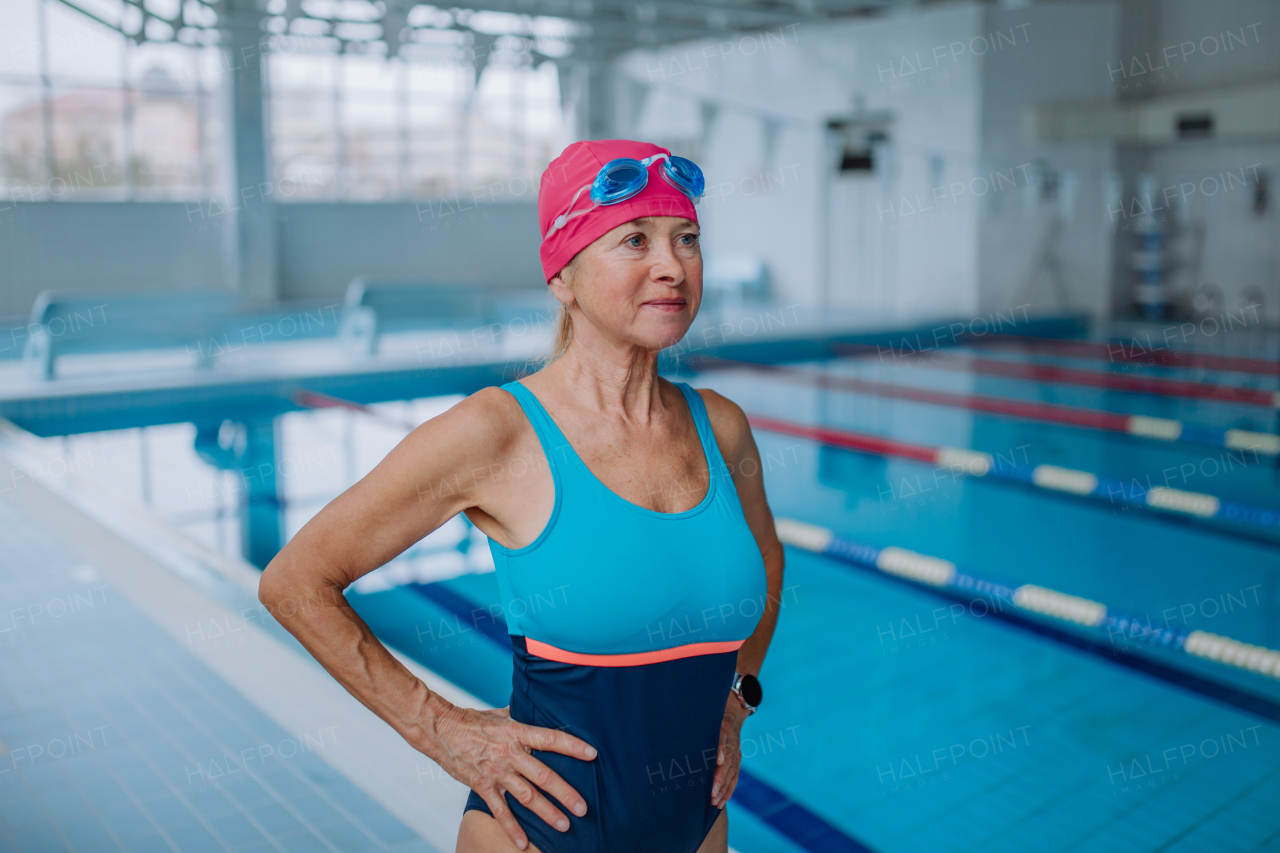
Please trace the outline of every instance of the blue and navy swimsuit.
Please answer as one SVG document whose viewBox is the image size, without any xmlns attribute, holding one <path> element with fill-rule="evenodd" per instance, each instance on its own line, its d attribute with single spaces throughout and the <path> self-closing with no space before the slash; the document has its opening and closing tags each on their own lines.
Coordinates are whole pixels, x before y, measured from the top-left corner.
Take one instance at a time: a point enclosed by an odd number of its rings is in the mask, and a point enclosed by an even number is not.
<svg viewBox="0 0 1280 853">
<path fill-rule="evenodd" d="M 753 633 L 765 607 L 766 575 L 761 553 L 745 519 L 733 481 L 720 454 L 701 396 L 685 383 L 677 383 L 695 421 L 710 473 L 708 492 L 697 506 L 679 513 L 659 513 L 627 501 L 609 489 L 586 467 L 534 394 L 517 381 L 501 386 L 516 397 L 538 435 L 556 486 L 553 512 L 541 534 L 526 547 L 510 550 L 490 540 L 504 612 L 515 655 L 510 718 L 534 726 L 561 729 L 596 747 L 598 756 L 591 762 L 536 749 L 532 754 L 555 771 L 586 799 L 587 815 L 579 817 L 557 803 L 571 825 L 563 834 L 507 794 L 507 801 L 522 828 L 542 853 L 695 853 L 720 811 L 710 803 L 720 728 L 736 667 L 737 648 Z M 481 797 L 472 791 L 465 807 L 491 813 Z"/>
</svg>

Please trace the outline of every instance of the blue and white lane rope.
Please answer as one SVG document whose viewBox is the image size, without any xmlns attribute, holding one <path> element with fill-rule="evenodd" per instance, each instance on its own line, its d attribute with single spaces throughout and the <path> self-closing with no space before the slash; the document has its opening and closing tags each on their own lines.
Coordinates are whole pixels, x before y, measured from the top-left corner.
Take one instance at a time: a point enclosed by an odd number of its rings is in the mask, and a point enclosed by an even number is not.
<svg viewBox="0 0 1280 853">
<path fill-rule="evenodd" d="M 1160 628 L 1139 617 L 1111 610 L 1104 604 L 1032 584 L 1017 585 L 985 579 L 960 572 L 953 562 L 892 546 L 882 548 L 841 537 L 829 529 L 791 519 L 779 518 L 775 523 L 779 539 L 786 544 L 925 585 L 1003 599 L 1026 611 L 1092 628 L 1105 628 L 1131 639 L 1145 639 L 1156 645 L 1181 650 L 1187 654 L 1280 679 L 1280 652 L 1199 630 Z"/>
<path fill-rule="evenodd" d="M 750 414 L 748 419 L 753 428 L 805 438 L 833 446 L 885 456 L 895 456 L 933 464 L 957 474 L 1021 482 L 1040 488 L 1118 504 L 1202 518 L 1254 525 L 1274 530 L 1280 528 L 1280 510 L 1225 500 L 1213 495 L 1139 482 L 1100 477 L 1090 472 L 1050 465 L 1020 465 L 981 451 L 941 446 L 918 445 L 842 429 L 803 424 L 760 415 Z"/>
<path fill-rule="evenodd" d="M 1025 482 L 1044 489 L 1107 500 L 1122 505 L 1148 508 L 1202 518 L 1249 524 L 1269 528 L 1280 528 L 1280 510 L 1225 500 L 1213 495 L 1142 483 L 1135 480 L 1127 484 L 1120 480 L 1099 477 L 1089 472 L 1043 464 L 1036 466 L 1009 465 L 1002 463 L 987 469 L 997 477 Z"/>
<path fill-rule="evenodd" d="M 1178 441 L 1224 447 L 1229 450 L 1250 451 L 1271 456 L 1280 455 L 1280 435 L 1231 428 L 1224 429 L 1170 419 L 1134 415 L 1127 417 L 1124 431 L 1130 435 L 1171 442 Z"/>
</svg>

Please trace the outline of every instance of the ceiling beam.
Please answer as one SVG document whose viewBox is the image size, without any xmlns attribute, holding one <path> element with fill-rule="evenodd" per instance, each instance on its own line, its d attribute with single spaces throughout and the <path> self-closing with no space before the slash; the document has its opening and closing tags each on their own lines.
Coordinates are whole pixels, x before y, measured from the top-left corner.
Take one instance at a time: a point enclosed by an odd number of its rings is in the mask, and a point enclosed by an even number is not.
<svg viewBox="0 0 1280 853">
<path fill-rule="evenodd" d="M 723 0 L 464 0 L 449 8 L 560 18 L 582 26 L 585 32 L 564 36 L 573 46 L 572 58 L 608 57 L 634 48 L 655 48 L 690 40 L 725 37 L 777 27 L 848 16 L 873 15 L 914 0 Z M 338 23 L 380 24 L 382 19 L 351 21 L 314 17 L 304 13 L 296 18 L 318 21 L 332 26 Z M 78 0 L 59 1 L 106 25 L 120 30 L 79 5 Z M 382 38 L 340 39 L 361 45 L 386 40 Z M 218 0 L 196 0 L 216 11 L 224 4 Z M 180 19 L 169 24 L 176 29 L 193 26 Z M 142 9 L 140 0 L 125 0 L 131 5 Z M 146 39 L 142 32 L 133 37 Z"/>
</svg>

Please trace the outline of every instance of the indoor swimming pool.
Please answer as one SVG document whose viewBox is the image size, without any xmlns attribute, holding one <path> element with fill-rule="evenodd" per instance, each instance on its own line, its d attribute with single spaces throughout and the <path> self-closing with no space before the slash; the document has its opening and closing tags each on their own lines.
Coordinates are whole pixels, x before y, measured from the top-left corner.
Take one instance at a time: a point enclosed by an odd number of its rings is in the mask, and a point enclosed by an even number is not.
<svg viewBox="0 0 1280 853">
<path fill-rule="evenodd" d="M 1280 487 L 1271 400 L 1215 399 L 1212 387 L 1272 394 L 1280 384 L 1270 362 L 1254 353 L 1234 371 L 1104 361 L 1024 339 L 1019 347 L 975 342 L 932 352 L 850 348 L 830 358 L 770 365 L 685 357 L 677 377 L 734 399 L 752 418 L 771 505 L 781 523 L 817 526 L 842 545 L 825 550 L 789 546 L 780 621 L 762 677 L 769 699 L 744 730 L 742 780 L 730 804 L 730 844 L 741 853 L 808 851 L 1280 850 L 1274 804 L 1280 799 L 1280 680 L 1187 651 L 1192 631 L 1271 649 L 1280 648 Z M 486 539 L 460 517 L 348 590 L 347 597 L 385 642 L 486 703 L 505 706 L 511 691 L 511 652 Z M 237 542 L 234 475 L 204 466 L 192 450 L 189 425 L 40 440 L 93 463 L 77 473 L 106 482 L 215 549 L 231 554 Z M 369 469 L 413 427 L 461 399 L 454 396 L 294 412 L 280 417 L 280 477 L 286 536 Z M 1027 588 L 1126 619 L 1056 618 L 1019 595 Z M 699 767 L 679 762 L 650 769 L 655 797 L 674 789 Z M 968 583 L 920 583 L 941 565 Z M 1116 379 L 1157 381 L 1142 391 L 1107 386 Z M 1047 379 L 1042 371 L 1067 370 L 1070 382 Z M 520 606 L 555 607 L 555 595 Z"/>
<path fill-rule="evenodd" d="M 742 851 L 871 850 L 1260 850 L 1280 847 L 1274 804 L 1280 796 L 1280 738 L 1275 737 L 1280 686 L 1274 679 L 1193 657 L 1118 631 L 1077 632 L 1113 649 L 1111 660 L 1000 617 L 1014 602 L 986 595 L 941 600 L 930 591 L 790 547 L 782 614 L 764 673 L 770 700 L 744 730 L 744 766 L 750 778 L 731 803 L 731 844 Z M 1042 586 L 1145 617 L 1158 629 L 1205 631 L 1273 649 L 1277 644 L 1280 527 L 1207 518 L 963 472 L 959 467 L 863 452 L 756 427 L 774 515 L 816 524 L 875 547 L 893 546 L 953 562 L 974 575 Z M 1129 498 L 1160 486 L 1274 510 L 1280 508 L 1274 452 L 1169 441 L 816 387 L 779 372 L 738 365 L 690 375 L 694 386 L 716 388 L 751 414 L 929 446 L 962 448 L 991 455 L 995 467 L 1050 465 L 1128 484 Z M 470 575 L 352 598 L 389 641 L 496 705 L 510 692 L 508 654 L 494 575 Z M 787 365 L 787 370 L 1173 420 L 1224 430 L 1268 431 L 1275 409 L 982 375 L 973 370 L 887 363 L 866 356 Z M 1116 365 L 1118 375 L 1146 375 L 1274 390 L 1276 378 Z M 984 352 L 983 357 L 1098 371 L 1098 363 Z M 1271 719 L 1222 700 L 1235 689 L 1270 707 Z M 1154 674 L 1124 664 L 1126 656 L 1165 664 Z M 1214 685 L 1206 696 L 1186 686 L 1197 675 Z M 957 348 L 945 356 L 964 366 L 975 354 Z"/>
</svg>

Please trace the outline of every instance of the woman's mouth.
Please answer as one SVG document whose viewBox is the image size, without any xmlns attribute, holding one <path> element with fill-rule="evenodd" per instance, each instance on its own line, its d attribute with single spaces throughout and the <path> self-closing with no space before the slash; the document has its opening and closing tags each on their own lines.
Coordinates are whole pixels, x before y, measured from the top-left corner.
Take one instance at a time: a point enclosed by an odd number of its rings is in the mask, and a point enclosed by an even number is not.
<svg viewBox="0 0 1280 853">
<path fill-rule="evenodd" d="M 681 312 L 687 304 L 687 299 L 679 298 L 653 300 L 642 303 L 643 305 L 663 312 L 672 314 Z"/>
</svg>

